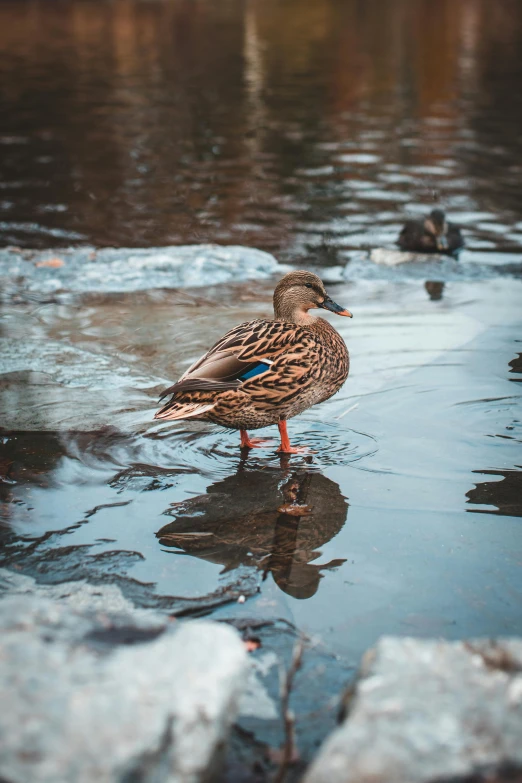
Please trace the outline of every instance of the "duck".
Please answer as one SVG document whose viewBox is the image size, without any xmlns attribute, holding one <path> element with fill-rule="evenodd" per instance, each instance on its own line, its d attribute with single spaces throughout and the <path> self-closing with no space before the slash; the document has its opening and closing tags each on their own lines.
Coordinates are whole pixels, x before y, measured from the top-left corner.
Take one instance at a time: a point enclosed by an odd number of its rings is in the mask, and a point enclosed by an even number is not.
<svg viewBox="0 0 522 783">
<path fill-rule="evenodd" d="M 464 242 L 459 226 L 447 221 L 444 211 L 440 209 L 435 209 L 423 220 L 411 220 L 406 222 L 401 232 L 397 243 L 402 250 L 412 252 L 453 254 L 463 247 Z"/>
<path fill-rule="evenodd" d="M 348 377 L 350 363 L 348 350 L 340 334 L 326 319 L 309 314 L 312 309 L 324 309 L 341 316 L 352 318 L 352 313 L 332 300 L 319 276 L 306 270 L 288 272 L 276 285 L 273 296 L 273 318 L 252 320 L 238 325 L 225 334 L 172 385 L 161 393 L 160 399 L 169 398 L 153 418 L 163 420 L 180 420 L 191 419 L 210 422 L 240 432 L 240 447 L 248 449 L 260 447 L 267 441 L 249 436 L 249 430 L 278 425 L 281 440 L 278 453 L 293 454 L 307 451 L 306 447 L 292 447 L 287 430 L 287 420 L 328 399 L 340 389 Z"/>
</svg>

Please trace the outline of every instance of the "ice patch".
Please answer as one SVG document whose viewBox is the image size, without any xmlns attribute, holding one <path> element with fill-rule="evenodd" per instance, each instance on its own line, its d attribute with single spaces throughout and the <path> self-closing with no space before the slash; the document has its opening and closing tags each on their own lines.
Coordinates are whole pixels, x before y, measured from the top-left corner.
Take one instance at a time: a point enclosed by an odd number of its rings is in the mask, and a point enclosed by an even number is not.
<svg viewBox="0 0 522 783">
<path fill-rule="evenodd" d="M 138 249 L 120 248 L 95 249 L 88 247 L 49 251 L 15 251 L 9 248 L 0 250 L 0 282 L 12 289 L 49 294 L 63 291 L 82 292 L 129 292 L 160 288 L 197 287 L 250 279 L 265 279 L 276 273 L 282 274 L 286 269 L 270 254 L 256 249 L 238 246 L 193 245 L 189 246 Z"/>
<path fill-rule="evenodd" d="M 0 232 L 4 233 L 20 231 L 25 233 L 38 234 L 45 236 L 50 236 L 59 239 L 64 239 L 73 241 L 77 240 L 79 241 L 85 239 L 85 235 L 72 231 L 67 231 L 62 229 L 46 227 L 34 222 L 10 222 L 0 221 Z"/>
<path fill-rule="evenodd" d="M 384 248 L 375 248 L 370 253 L 370 260 L 377 264 L 391 267 L 406 263 L 411 263 L 419 260 L 420 258 L 419 254 L 386 249 Z M 422 260 L 434 260 L 441 261 L 443 256 L 438 255 L 435 258 L 422 254 Z"/>
<path fill-rule="evenodd" d="M 339 156 L 338 160 L 344 163 L 366 164 L 370 164 L 378 162 L 381 158 L 377 155 L 369 153 L 346 153 Z"/>
<path fill-rule="evenodd" d="M 0 338 L 0 375 L 29 372 L 43 376 L 41 382 L 53 383 L 71 387 L 87 387 L 92 391 L 99 389 L 111 389 L 131 387 L 135 389 L 144 389 L 166 381 L 143 374 L 123 362 L 120 357 L 91 352 L 60 341 L 6 338 Z"/>
<path fill-rule="evenodd" d="M 278 712 L 277 706 L 269 694 L 267 689 L 263 682 L 263 678 L 267 677 L 269 670 L 273 667 L 278 665 L 278 659 L 276 655 L 273 651 L 269 651 L 256 658 L 250 658 L 250 665 L 247 684 L 243 691 L 240 701 L 240 712 L 243 717 L 254 717 L 265 720 L 277 720 Z"/>
<path fill-rule="evenodd" d="M 370 280 L 389 279 L 393 281 L 423 279 L 421 280 L 454 281 L 490 279 L 500 277 L 522 277 L 522 253 L 494 253 L 463 250 L 457 259 L 449 256 L 406 252 L 385 248 L 376 248 L 370 251 L 349 251 L 343 254 L 348 261 L 342 273 L 343 280 Z"/>
</svg>

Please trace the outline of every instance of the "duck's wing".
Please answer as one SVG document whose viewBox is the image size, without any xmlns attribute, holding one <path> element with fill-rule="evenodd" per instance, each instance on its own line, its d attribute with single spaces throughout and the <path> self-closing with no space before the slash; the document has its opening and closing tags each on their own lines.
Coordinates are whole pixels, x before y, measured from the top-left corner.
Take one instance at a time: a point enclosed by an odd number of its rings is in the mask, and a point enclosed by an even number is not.
<svg viewBox="0 0 522 783">
<path fill-rule="evenodd" d="M 405 223 L 400 233 L 397 243 L 404 250 L 417 246 L 422 240 L 424 232 L 424 225 L 418 221 L 410 220 Z"/>
<path fill-rule="evenodd" d="M 448 245 L 451 251 L 455 251 L 461 249 L 464 245 L 464 241 L 459 225 L 449 222 L 448 227 L 447 237 Z"/>
<path fill-rule="evenodd" d="M 160 399 L 187 391 L 223 391 L 240 388 L 243 382 L 269 370 L 274 360 L 295 340 L 296 332 L 300 327 L 277 321 L 257 320 L 238 325 L 221 338 L 210 350 L 187 370 L 179 381 L 162 393 Z"/>
</svg>

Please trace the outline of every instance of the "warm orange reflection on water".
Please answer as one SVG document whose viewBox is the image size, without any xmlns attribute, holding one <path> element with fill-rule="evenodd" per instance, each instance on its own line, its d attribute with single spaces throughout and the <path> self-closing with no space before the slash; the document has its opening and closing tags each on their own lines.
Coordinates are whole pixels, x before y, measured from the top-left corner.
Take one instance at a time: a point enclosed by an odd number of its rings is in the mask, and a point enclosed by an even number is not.
<svg viewBox="0 0 522 783">
<path fill-rule="evenodd" d="M 361 246 L 359 222 L 372 220 L 391 235 L 406 213 L 438 200 L 454 213 L 488 213 L 487 220 L 500 223 L 497 231 L 480 225 L 480 217 L 465 218 L 483 247 L 511 248 L 522 246 L 515 227 L 522 214 L 520 179 L 522 104 L 522 6 L 513 0 L 437 0 L 342 0 L 254 0 L 213 3 L 208 0 L 167 0 L 163 2 L 58 0 L 52 4 L 29 0 L 0 5 L 0 138 L 2 142 L 0 232 L 6 242 L 43 245 L 85 239 L 96 244 L 153 245 L 210 240 L 255 245 L 297 258 L 324 245 L 325 235 L 336 251 Z M 382 237 L 369 233 L 367 244 L 378 244 Z M 353 158 L 358 152 L 372 159 Z"/>
</svg>

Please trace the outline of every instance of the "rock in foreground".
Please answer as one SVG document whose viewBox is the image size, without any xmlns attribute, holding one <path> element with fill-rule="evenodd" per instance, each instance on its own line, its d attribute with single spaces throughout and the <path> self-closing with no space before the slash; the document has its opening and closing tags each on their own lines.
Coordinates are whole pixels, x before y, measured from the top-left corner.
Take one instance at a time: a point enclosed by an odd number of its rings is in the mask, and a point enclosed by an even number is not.
<svg viewBox="0 0 522 783">
<path fill-rule="evenodd" d="M 486 641 L 449 643 L 408 639 L 383 638 L 366 656 L 347 719 L 327 740 L 305 778 L 306 783 L 433 783 L 465 781 L 497 783 L 522 780 L 522 641 L 506 640 L 497 643 Z"/>
<path fill-rule="evenodd" d="M 149 622 L 126 614 L 111 615 L 100 610 L 100 602 L 92 609 L 31 594 L 6 597 L 0 601 L 0 779 L 15 783 L 110 783 L 122 781 L 190 783 L 209 779 L 236 713 L 239 698 L 246 675 L 246 654 L 235 630 L 219 624 L 196 621 L 168 629 L 152 615 Z"/>
</svg>

